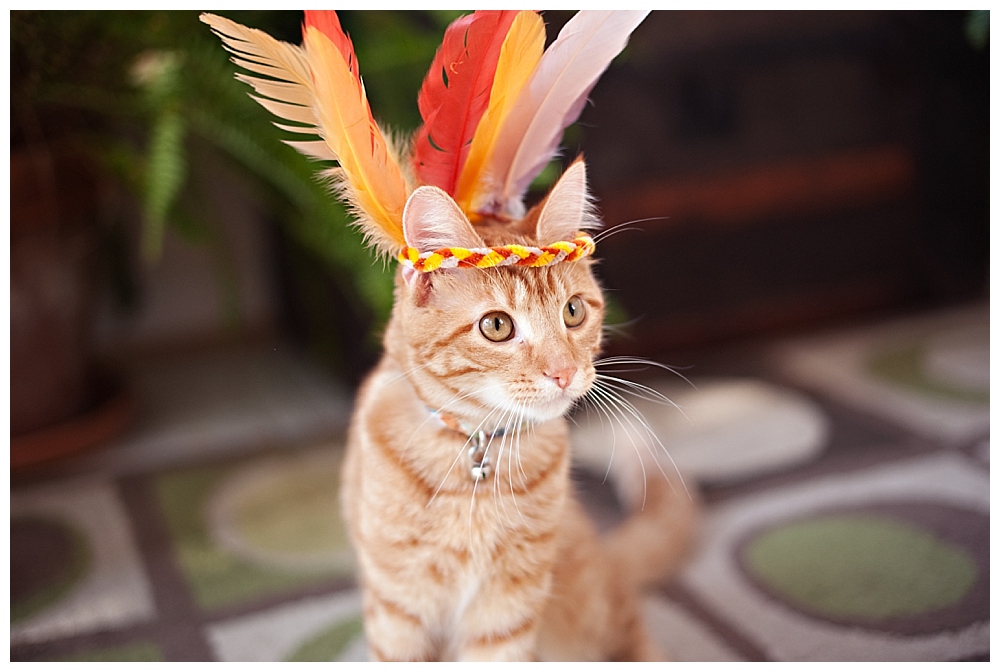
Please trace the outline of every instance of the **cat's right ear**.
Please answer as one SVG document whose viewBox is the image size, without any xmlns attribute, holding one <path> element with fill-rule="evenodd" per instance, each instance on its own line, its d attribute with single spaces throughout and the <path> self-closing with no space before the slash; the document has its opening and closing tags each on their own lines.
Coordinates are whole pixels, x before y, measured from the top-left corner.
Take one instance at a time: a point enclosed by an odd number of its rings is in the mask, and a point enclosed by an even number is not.
<svg viewBox="0 0 1000 672">
<path fill-rule="evenodd" d="M 554 241 L 573 240 L 580 229 L 595 228 L 596 220 L 587 186 L 586 167 L 582 158 L 578 158 L 562 175 L 547 197 L 537 222 L 536 235 L 540 244 L 547 244 Z"/>
<path fill-rule="evenodd" d="M 431 186 L 421 186 L 412 193 L 406 203 L 403 214 L 403 228 L 405 241 L 408 246 L 424 252 L 450 247 L 474 248 L 486 246 L 485 244 L 454 200 L 444 190 Z M 404 266 L 403 277 L 408 285 L 412 285 L 417 272 Z"/>
</svg>

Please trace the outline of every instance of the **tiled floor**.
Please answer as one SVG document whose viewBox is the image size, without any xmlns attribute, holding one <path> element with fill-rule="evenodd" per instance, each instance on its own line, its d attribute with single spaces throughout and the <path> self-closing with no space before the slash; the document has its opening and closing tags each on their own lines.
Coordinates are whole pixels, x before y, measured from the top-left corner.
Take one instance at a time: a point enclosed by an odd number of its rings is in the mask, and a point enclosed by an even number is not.
<svg viewBox="0 0 1000 672">
<path fill-rule="evenodd" d="M 976 305 L 721 353 L 684 371 L 696 387 L 654 377 L 640 379 L 682 407 L 629 397 L 707 503 L 692 559 L 671 585 L 650 592 L 645 609 L 649 628 L 675 660 L 956 660 L 989 659 L 989 466 L 988 307 Z M 285 347 L 267 346 L 141 363 L 131 373 L 145 410 L 130 433 L 105 450 L 69 460 L 51 471 L 11 476 L 11 659 L 18 660 L 358 660 L 367 657 L 350 554 L 338 513 L 337 476 L 351 396 Z M 647 448 L 647 431 L 626 413 L 614 421 L 593 411 L 578 414 L 579 490 L 602 528 L 621 517 L 604 475 L 614 449 Z"/>
</svg>

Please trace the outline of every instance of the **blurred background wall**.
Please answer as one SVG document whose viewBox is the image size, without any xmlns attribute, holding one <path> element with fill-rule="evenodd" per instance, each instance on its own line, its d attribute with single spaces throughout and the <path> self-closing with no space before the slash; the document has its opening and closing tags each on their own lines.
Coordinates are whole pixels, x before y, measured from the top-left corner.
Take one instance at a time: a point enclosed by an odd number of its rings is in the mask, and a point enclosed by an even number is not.
<svg viewBox="0 0 1000 672">
<path fill-rule="evenodd" d="M 592 103 L 566 135 L 564 161 L 583 151 L 607 226 L 634 222 L 599 245 L 600 268 L 622 335 L 608 349 L 656 358 L 673 351 L 807 328 L 861 316 L 980 298 L 988 293 L 989 129 L 988 12 L 653 12 L 592 93 Z M 192 12 L 16 12 L 11 13 L 11 336 L 12 433 L 75 414 L 103 393 L 98 373 L 120 358 L 250 341 L 293 341 L 330 373 L 355 384 L 379 355 L 377 334 L 391 303 L 391 273 L 366 252 L 341 207 L 314 178 L 316 167 L 283 144 L 266 111 L 248 98 L 219 42 Z M 415 95 L 445 26 L 460 12 L 344 12 L 341 21 L 354 40 L 375 117 L 407 133 L 419 124 Z M 297 44 L 300 12 L 227 12 L 232 18 Z M 570 12 L 545 12 L 551 40 Z M 554 165 L 536 184 L 540 194 L 560 169 Z"/>
<path fill-rule="evenodd" d="M 631 330 L 646 351 L 801 327 L 881 309 L 901 309 L 923 303 L 952 301 L 985 293 L 988 264 L 989 160 L 988 49 L 977 46 L 970 28 L 978 17 L 964 12 L 654 12 L 636 32 L 627 61 L 601 81 L 581 122 L 579 145 L 591 160 L 593 183 L 608 224 L 657 217 L 635 225 L 644 231 L 615 235 L 602 245 L 603 275 L 630 317 L 645 317 Z"/>
</svg>

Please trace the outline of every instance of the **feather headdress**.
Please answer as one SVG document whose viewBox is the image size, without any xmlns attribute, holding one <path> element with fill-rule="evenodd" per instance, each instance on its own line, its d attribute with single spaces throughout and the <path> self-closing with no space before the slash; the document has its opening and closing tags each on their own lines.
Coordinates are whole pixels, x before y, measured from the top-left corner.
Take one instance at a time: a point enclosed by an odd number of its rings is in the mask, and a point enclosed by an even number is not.
<svg viewBox="0 0 1000 672">
<path fill-rule="evenodd" d="M 413 182 L 407 180 L 399 158 L 371 114 L 353 45 L 333 11 L 306 11 L 301 47 L 278 41 L 265 33 L 208 13 L 200 16 L 222 40 L 236 64 L 256 75 L 237 74 L 259 94 L 252 97 L 276 116 L 293 124 L 277 124 L 281 129 L 320 138 L 287 143 L 313 159 L 337 161 L 338 167 L 327 170 L 340 195 L 351 205 L 367 238 L 381 251 L 395 253 L 407 265 L 422 270 L 435 264 L 416 263 L 418 256 L 440 251 L 468 266 L 483 250 L 415 250 L 407 246 L 402 217 L 409 196 L 422 185 L 438 188 L 449 196 L 472 222 L 483 216 L 518 218 L 524 214 L 522 200 L 532 180 L 556 156 L 563 131 L 577 119 L 595 83 L 648 11 L 580 11 L 569 21 L 546 51 L 544 24 L 537 12 L 526 11 L 478 11 L 455 20 L 447 29 L 417 97 L 423 125 L 416 131 L 408 159 Z M 584 256 L 593 250 L 593 242 L 585 237 L 552 244 L 579 252 L 529 257 L 507 254 L 513 246 L 488 248 L 507 261 L 535 265 Z"/>
</svg>

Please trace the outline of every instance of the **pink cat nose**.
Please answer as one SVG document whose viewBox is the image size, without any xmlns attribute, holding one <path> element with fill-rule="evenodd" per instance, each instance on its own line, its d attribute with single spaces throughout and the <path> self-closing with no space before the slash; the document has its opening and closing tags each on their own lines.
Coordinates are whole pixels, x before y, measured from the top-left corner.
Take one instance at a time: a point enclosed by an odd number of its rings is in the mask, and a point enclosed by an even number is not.
<svg viewBox="0 0 1000 672">
<path fill-rule="evenodd" d="M 555 367 L 548 369 L 544 372 L 546 376 L 554 380 L 559 387 L 564 390 L 570 385 L 577 371 L 576 366 L 564 366 L 562 367 Z"/>
</svg>

